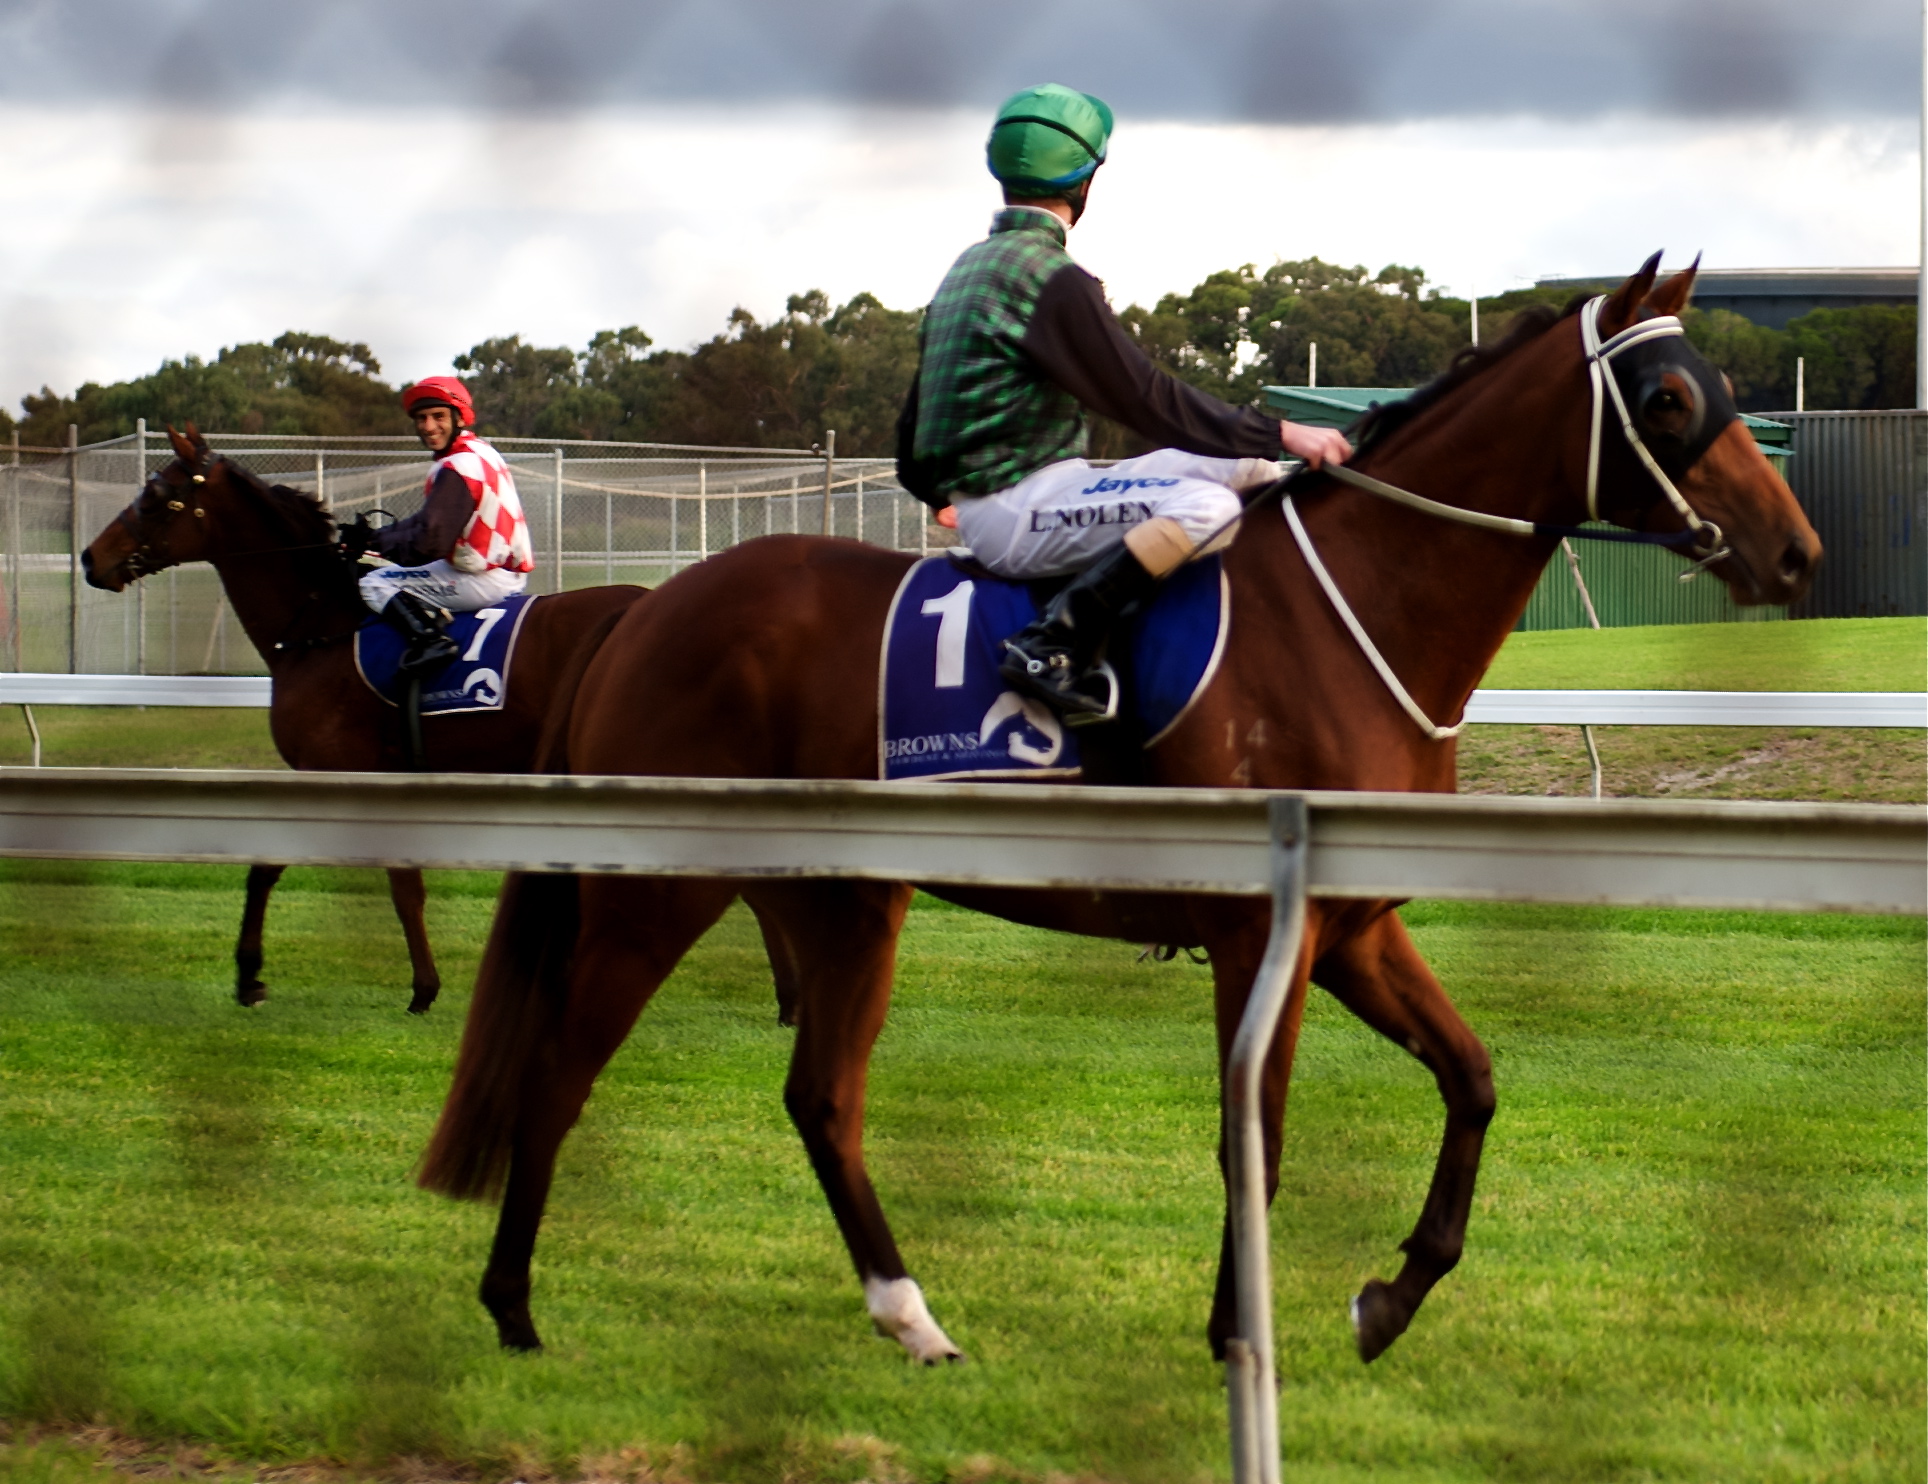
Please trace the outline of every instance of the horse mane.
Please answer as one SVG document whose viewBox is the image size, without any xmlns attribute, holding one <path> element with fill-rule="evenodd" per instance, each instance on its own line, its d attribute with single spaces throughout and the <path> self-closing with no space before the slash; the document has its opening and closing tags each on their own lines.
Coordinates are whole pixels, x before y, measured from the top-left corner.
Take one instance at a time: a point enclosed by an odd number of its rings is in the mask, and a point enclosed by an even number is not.
<svg viewBox="0 0 1928 1484">
<path fill-rule="evenodd" d="M 1558 311 L 1543 303 L 1530 304 L 1515 314 L 1504 336 L 1488 345 L 1465 347 L 1454 356 L 1445 371 L 1401 400 L 1372 406 L 1346 430 L 1360 452 L 1377 445 L 1469 381 L 1504 360 L 1560 322 L 1577 313 L 1591 296 L 1579 295 Z"/>
<path fill-rule="evenodd" d="M 270 485 L 258 475 L 233 459 L 224 457 L 222 461 L 230 475 L 277 517 L 292 537 L 290 545 L 302 544 L 330 534 L 335 524 L 334 518 L 317 496 L 302 490 L 282 485 Z"/>
</svg>

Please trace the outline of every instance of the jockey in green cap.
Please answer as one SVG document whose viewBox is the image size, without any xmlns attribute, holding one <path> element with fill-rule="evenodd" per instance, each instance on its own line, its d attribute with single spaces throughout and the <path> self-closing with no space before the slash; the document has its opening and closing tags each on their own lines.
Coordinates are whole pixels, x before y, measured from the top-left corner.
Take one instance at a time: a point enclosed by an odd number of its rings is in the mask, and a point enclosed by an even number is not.
<svg viewBox="0 0 1928 1484">
<path fill-rule="evenodd" d="M 922 362 L 898 428 L 898 468 L 904 487 L 938 509 L 954 507 L 956 527 L 978 561 L 997 575 L 1032 580 L 1076 573 L 1032 624 L 1007 642 L 1001 674 L 1014 689 L 1044 701 L 1076 724 L 1116 712 L 1100 651 L 1117 618 L 1183 562 L 1229 543 L 1242 512 L 1241 493 L 1278 479 L 1282 452 L 1314 466 L 1346 460 L 1352 449 L 1338 432 L 1282 422 L 1251 408 L 1233 408 L 1154 367 L 1113 316 L 1098 280 L 1076 265 L 1065 248 L 1066 232 L 1084 213 L 1093 177 L 1106 158 L 1114 115 L 1100 99 L 1055 83 L 1014 94 L 998 112 L 987 145 L 987 163 L 1006 200 L 986 239 L 965 250 L 940 285 L 921 328 Z M 1085 462 L 1087 410 L 1113 419 L 1156 445 L 1156 451 L 1099 471 Z"/>
</svg>

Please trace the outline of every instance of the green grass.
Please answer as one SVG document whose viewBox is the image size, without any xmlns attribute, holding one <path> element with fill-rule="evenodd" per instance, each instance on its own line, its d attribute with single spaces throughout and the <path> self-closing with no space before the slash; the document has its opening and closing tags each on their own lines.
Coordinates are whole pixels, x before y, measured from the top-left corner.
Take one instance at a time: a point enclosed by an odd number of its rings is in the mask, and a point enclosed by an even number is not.
<svg viewBox="0 0 1928 1484">
<path fill-rule="evenodd" d="M 1928 688 L 1928 620 L 1917 618 L 1804 620 L 1770 624 L 1704 624 L 1514 633 L 1508 640 L 1482 683 L 1489 687 L 1515 689 L 1638 689 L 1919 691 Z"/>
<path fill-rule="evenodd" d="M 43 763 L 47 766 L 92 767 L 286 768 L 272 742 L 266 708 L 118 707 L 36 706 L 32 711 L 42 739 Z M 19 706 L 0 705 L 0 765 L 25 766 L 32 762 L 31 739 Z"/>
<path fill-rule="evenodd" d="M 430 914 L 451 992 L 429 1018 L 409 1019 L 399 939 L 375 873 L 290 871 L 271 928 L 268 1005 L 245 1013 L 226 1000 L 238 870 L 34 864 L 0 866 L 0 1160 L 0 1410 L 17 1421 L 88 1418 L 246 1463 L 436 1455 L 484 1477 L 527 1477 L 543 1466 L 605 1478 L 975 1480 L 1063 1476 L 1162 1481 L 1224 1477 L 1223 1391 L 1201 1341 L 1219 1222 L 1208 973 L 1190 965 L 1135 964 L 1129 947 L 1031 932 L 920 900 L 871 1086 L 871 1165 L 909 1259 L 970 1365 L 925 1372 L 867 1332 L 856 1284 L 777 1096 L 787 1053 L 751 922 L 736 910 L 678 970 L 613 1065 L 565 1152 L 538 1262 L 536 1304 L 549 1352 L 503 1356 L 473 1295 L 493 1216 L 417 1192 L 408 1178 L 443 1093 L 493 882 L 436 878 Z M 1369 1370 L 1352 1355 L 1343 1304 L 1364 1277 L 1388 1271 L 1422 1199 L 1441 1116 L 1427 1076 L 1320 996 L 1307 1014 L 1274 1226 L 1287 1471 L 1294 1480 L 1920 1480 L 1924 1471 L 1923 928 L 1911 921 L 1418 905 L 1406 913 L 1423 948 L 1495 1055 L 1500 1098 L 1466 1258 L 1393 1351 Z M 63 1484 L 88 1472 L 85 1449 L 20 1444 L 0 1464 L 12 1478 Z"/>
</svg>

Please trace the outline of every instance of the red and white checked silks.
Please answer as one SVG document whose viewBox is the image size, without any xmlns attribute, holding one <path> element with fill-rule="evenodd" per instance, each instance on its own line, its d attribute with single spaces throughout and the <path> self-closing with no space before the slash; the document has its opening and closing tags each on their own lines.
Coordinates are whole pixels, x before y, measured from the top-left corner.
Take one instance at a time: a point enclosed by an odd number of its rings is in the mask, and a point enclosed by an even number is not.
<svg viewBox="0 0 1928 1484">
<path fill-rule="evenodd" d="M 424 493 L 431 491 L 444 466 L 461 476 L 476 507 L 448 559 L 452 565 L 463 572 L 480 573 L 499 568 L 524 573 L 534 570 L 533 547 L 513 478 L 505 461 L 491 445 L 465 429 L 460 431 L 447 452 L 430 466 Z"/>
</svg>

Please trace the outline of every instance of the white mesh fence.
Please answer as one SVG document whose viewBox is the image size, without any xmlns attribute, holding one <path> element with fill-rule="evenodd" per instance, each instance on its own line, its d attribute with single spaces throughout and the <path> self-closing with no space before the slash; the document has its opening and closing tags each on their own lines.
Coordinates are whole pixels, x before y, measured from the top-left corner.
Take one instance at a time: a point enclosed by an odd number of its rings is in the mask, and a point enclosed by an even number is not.
<svg viewBox="0 0 1928 1484">
<path fill-rule="evenodd" d="M 492 439 L 512 467 L 538 555 L 529 589 L 543 593 L 609 583 L 659 585 L 675 572 L 742 541 L 773 533 L 834 534 L 908 552 L 937 551 L 956 539 L 898 485 L 889 459 L 829 459 L 809 451 L 711 450 L 640 444 L 541 441 Z M 79 553 L 136 497 L 146 477 L 174 457 L 163 436 L 139 435 L 59 453 L 22 453 L 0 468 L 0 599 L 0 670 L 181 674 L 264 673 L 265 667 L 234 617 L 211 566 L 196 563 L 148 577 L 119 595 L 90 588 L 79 571 Z M 415 439 L 315 439 L 268 435 L 209 435 L 211 445 L 267 481 L 320 494 L 342 522 L 378 508 L 399 517 L 419 508 L 427 458 Z"/>
</svg>

